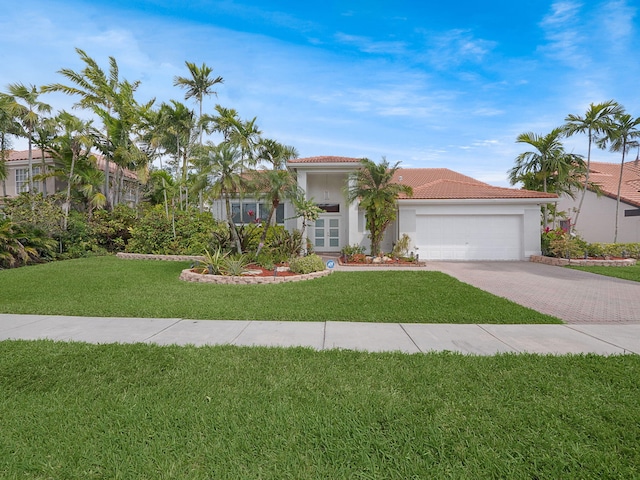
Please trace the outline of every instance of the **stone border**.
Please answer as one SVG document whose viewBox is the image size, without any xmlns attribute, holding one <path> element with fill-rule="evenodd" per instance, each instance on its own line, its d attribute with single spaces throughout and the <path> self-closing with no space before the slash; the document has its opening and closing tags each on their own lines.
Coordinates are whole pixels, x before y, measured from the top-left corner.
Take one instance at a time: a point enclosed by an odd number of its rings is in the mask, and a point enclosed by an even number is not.
<svg viewBox="0 0 640 480">
<path fill-rule="evenodd" d="M 144 254 L 126 253 L 120 252 L 115 255 L 119 258 L 125 259 L 146 260 L 151 260 L 174 261 L 204 261 L 204 256 L 196 255 L 166 255 Z"/>
<path fill-rule="evenodd" d="M 323 277 L 332 273 L 332 270 L 326 270 L 304 274 L 289 276 L 273 276 L 265 277 L 243 276 L 231 276 L 203 274 L 195 273 L 190 269 L 186 269 L 181 272 L 179 279 L 185 281 L 203 283 L 242 285 L 274 284 L 303 281 Z"/>
<path fill-rule="evenodd" d="M 577 266 L 612 266 L 619 267 L 632 266 L 636 264 L 636 259 L 632 258 L 611 260 L 601 259 L 603 260 L 585 259 L 568 259 L 543 256 L 533 255 L 529 258 L 531 262 L 540 263 L 557 266 L 566 266 L 570 265 Z"/>
<path fill-rule="evenodd" d="M 179 279 L 185 281 L 201 283 L 228 284 L 248 285 L 261 284 L 274 284 L 310 280 L 326 276 L 332 273 L 332 270 L 326 269 L 322 271 L 290 276 L 274 276 L 264 277 L 242 276 L 231 276 L 200 274 L 191 271 L 191 269 L 185 269 L 180 274 Z M 146 254 L 122 253 L 115 255 L 119 258 L 125 259 L 142 260 L 181 261 L 204 261 L 204 257 L 196 255 L 164 255 Z"/>
</svg>

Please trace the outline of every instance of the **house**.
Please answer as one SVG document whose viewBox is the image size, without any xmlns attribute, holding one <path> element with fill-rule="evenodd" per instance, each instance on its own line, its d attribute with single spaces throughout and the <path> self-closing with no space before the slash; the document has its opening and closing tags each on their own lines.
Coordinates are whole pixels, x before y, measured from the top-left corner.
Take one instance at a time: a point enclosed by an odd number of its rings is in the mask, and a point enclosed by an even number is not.
<svg viewBox="0 0 640 480">
<path fill-rule="evenodd" d="M 592 189 L 588 189 L 575 226 L 575 230 L 578 235 L 590 243 L 610 243 L 614 242 L 616 209 L 618 186 L 620 178 L 620 163 L 590 162 L 590 169 L 589 180 L 599 187 L 601 193 L 597 193 Z M 618 228 L 617 243 L 631 243 L 640 242 L 640 162 L 636 160 L 624 164 L 620 193 L 620 202 L 618 214 Z M 582 192 L 577 192 L 574 200 L 567 196 L 562 196 L 557 206 L 558 210 L 564 212 L 567 218 L 567 226 L 574 223 Z"/>
<path fill-rule="evenodd" d="M 17 196 L 21 193 L 29 191 L 29 169 L 28 150 L 16 151 L 11 150 L 6 160 L 7 170 L 6 180 L 0 184 L 0 204 L 3 198 L 11 198 Z M 32 149 L 32 171 L 34 179 L 43 173 L 43 161 L 46 169 L 54 168 L 54 159 L 51 153 L 45 150 L 43 156 L 43 151 L 39 149 Z M 49 194 L 64 191 L 67 184 L 65 180 L 59 177 L 52 176 L 42 180 L 33 181 L 34 191 L 41 193 L 45 192 Z M 136 198 L 138 182 L 136 173 L 124 168 L 123 182 L 125 194 L 122 198 L 128 203 L 136 203 Z M 105 160 L 101 155 L 95 154 L 98 169 L 105 171 Z M 113 176 L 116 172 L 117 166 L 111 161 L 109 170 Z"/>
<path fill-rule="evenodd" d="M 533 191 L 496 187 L 444 168 L 410 168 L 397 170 L 395 181 L 413 187 L 413 197 L 400 197 L 398 204 L 398 218 L 388 229 L 381 247 L 383 251 L 391 251 L 394 242 L 404 234 L 410 235 L 413 252 L 422 260 L 526 260 L 532 255 L 540 254 L 540 237 L 541 205 L 557 201 L 557 195 Z M 339 252 L 343 246 L 357 244 L 369 249 L 364 212 L 355 204 L 348 205 L 343 197 L 349 174 L 360 167 L 360 158 L 322 156 L 296 159 L 287 162 L 287 167 L 296 172 L 298 184 L 306 193 L 307 198 L 313 198 L 324 212 L 308 230 L 308 236 L 316 252 Z M 287 229 L 302 228 L 302 219 L 293 217 L 292 207 L 285 204 L 282 218 Z"/>
</svg>

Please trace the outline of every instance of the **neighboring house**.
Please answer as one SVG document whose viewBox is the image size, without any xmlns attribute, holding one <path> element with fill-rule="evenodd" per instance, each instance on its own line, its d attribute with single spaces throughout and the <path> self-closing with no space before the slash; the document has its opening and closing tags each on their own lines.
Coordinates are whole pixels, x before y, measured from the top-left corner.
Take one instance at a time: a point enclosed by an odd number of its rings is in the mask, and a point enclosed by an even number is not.
<svg viewBox="0 0 640 480">
<path fill-rule="evenodd" d="M 526 260 L 532 255 L 540 254 L 541 205 L 557 201 L 557 195 L 533 191 L 496 187 L 444 168 L 425 168 L 421 169 L 398 169 L 395 181 L 409 185 L 413 188 L 413 196 L 409 198 L 401 197 L 398 202 L 398 219 L 388 229 L 381 247 L 383 251 L 391 251 L 394 242 L 405 233 L 411 238 L 412 251 L 422 260 Z M 327 156 L 290 160 L 286 166 L 296 172 L 299 186 L 306 192 L 307 198 L 313 198 L 325 212 L 308 230 L 308 236 L 316 252 L 339 252 L 343 246 L 357 244 L 369 248 L 364 213 L 357 204 L 347 205 L 344 194 L 349 174 L 360 167 L 360 159 Z M 293 216 L 290 204 L 284 208 L 285 226 L 289 229 L 302 227 L 301 219 L 286 219 Z"/>
<path fill-rule="evenodd" d="M 596 162 L 591 161 L 589 180 L 600 187 L 600 194 L 588 189 L 575 228 L 577 234 L 588 242 L 612 243 L 614 241 L 616 201 L 620 176 L 620 164 Z M 618 228 L 617 243 L 631 243 L 640 242 L 640 162 L 632 161 L 624 164 L 618 216 Z M 568 220 L 566 226 L 571 225 L 575 217 L 582 193 L 578 191 L 575 196 L 575 200 L 563 195 L 558 203 L 558 210 L 565 213 Z"/>
<path fill-rule="evenodd" d="M 22 151 L 10 151 L 7 160 L 7 176 L 4 185 L 0 185 L 0 203 L 4 196 L 11 198 L 29 190 L 28 150 Z M 46 181 L 46 189 L 48 194 L 65 191 L 67 183 L 64 179 L 57 177 L 49 177 L 45 180 L 33 181 L 34 189 L 38 192 L 44 192 L 44 181 Z M 137 203 L 137 176 L 134 172 L 124 169 L 124 183 L 125 193 L 123 197 L 126 202 L 132 204 Z M 34 178 L 42 173 L 42 151 L 38 149 L 32 149 L 32 168 Z M 54 159 L 50 152 L 45 151 L 45 164 L 49 169 L 54 167 Z M 98 168 L 104 171 L 105 164 L 104 159 L 101 155 L 95 154 Z M 110 163 L 110 171 L 113 176 L 116 171 L 116 164 Z"/>
</svg>

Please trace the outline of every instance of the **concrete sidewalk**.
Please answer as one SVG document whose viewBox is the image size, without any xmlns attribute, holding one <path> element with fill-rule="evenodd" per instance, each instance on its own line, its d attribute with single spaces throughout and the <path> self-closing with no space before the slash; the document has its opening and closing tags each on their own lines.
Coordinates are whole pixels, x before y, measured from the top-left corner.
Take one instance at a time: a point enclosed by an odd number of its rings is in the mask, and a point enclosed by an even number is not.
<svg viewBox="0 0 640 480">
<path fill-rule="evenodd" d="M 82 317 L 0 314 L 0 341 L 11 339 L 73 341 L 96 343 L 150 343 L 164 345 L 172 344 L 201 346 L 226 344 L 239 346 L 308 347 L 318 350 L 349 349 L 374 352 L 393 351 L 412 353 L 435 351 L 449 351 L 480 355 L 491 355 L 504 352 L 550 354 L 593 353 L 602 355 L 640 353 L 640 324 L 596 325 L 583 324 L 565 325 L 413 324 L 383 323 L 246 321 L 127 318 Z"/>
</svg>

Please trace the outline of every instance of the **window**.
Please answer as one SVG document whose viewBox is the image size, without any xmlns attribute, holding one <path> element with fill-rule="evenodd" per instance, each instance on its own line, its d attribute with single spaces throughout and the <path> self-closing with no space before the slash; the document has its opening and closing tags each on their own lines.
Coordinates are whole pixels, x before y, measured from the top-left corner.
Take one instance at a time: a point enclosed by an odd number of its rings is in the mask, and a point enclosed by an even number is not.
<svg viewBox="0 0 640 480">
<path fill-rule="evenodd" d="M 15 170 L 15 178 L 16 194 L 24 193 L 29 191 L 29 181 L 28 168 L 19 168 Z M 32 168 L 33 176 L 40 175 L 40 166 L 33 166 Z M 37 193 L 39 190 L 39 182 L 34 182 L 34 193 Z"/>
<path fill-rule="evenodd" d="M 266 221 L 270 210 L 270 205 L 263 203 L 257 203 L 253 201 L 244 201 L 242 202 L 232 202 L 231 204 L 233 221 L 237 224 L 242 224 L 253 223 L 257 220 L 262 221 Z M 277 208 L 274 214 L 276 224 L 284 224 L 284 204 L 280 204 Z"/>
</svg>

